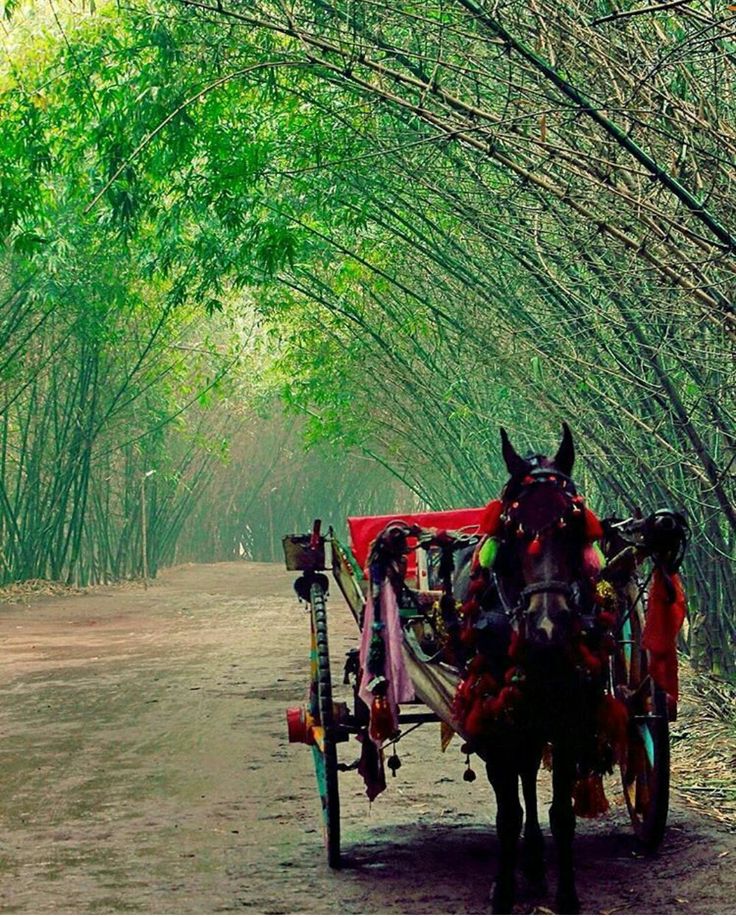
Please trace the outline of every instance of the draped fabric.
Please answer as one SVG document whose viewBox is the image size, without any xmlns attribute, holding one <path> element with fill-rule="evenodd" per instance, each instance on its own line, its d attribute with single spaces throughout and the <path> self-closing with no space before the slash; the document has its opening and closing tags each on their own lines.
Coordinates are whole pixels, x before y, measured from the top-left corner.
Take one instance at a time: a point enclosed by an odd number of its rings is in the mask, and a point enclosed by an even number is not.
<svg viewBox="0 0 736 917">
<path fill-rule="evenodd" d="M 398 728 L 398 705 L 414 700 L 414 689 L 407 669 L 402 650 L 403 634 L 395 591 L 387 579 L 381 585 L 380 599 L 381 603 L 380 620 L 385 625 L 381 632 L 385 648 L 385 661 L 383 674 L 388 681 L 387 698 L 395 727 Z M 365 616 L 360 646 L 360 665 L 362 674 L 359 690 L 359 696 L 370 709 L 374 696 L 368 686 L 374 676 L 368 669 L 368 660 L 375 616 L 374 607 L 370 592 L 366 603 Z"/>
<path fill-rule="evenodd" d="M 686 600 L 681 580 L 678 574 L 667 575 L 659 567 L 655 567 L 649 592 L 646 622 L 642 638 L 642 646 L 650 653 L 649 670 L 655 683 L 676 701 L 678 697 L 678 667 L 676 649 L 677 637 L 686 616 Z M 671 583 L 672 591 L 670 591 L 667 576 Z"/>
</svg>

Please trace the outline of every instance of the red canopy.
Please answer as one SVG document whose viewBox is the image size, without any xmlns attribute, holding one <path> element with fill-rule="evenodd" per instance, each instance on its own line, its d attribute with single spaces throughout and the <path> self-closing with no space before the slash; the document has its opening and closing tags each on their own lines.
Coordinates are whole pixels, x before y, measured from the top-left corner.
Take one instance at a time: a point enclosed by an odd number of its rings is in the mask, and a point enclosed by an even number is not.
<svg viewBox="0 0 736 917">
<path fill-rule="evenodd" d="M 389 515 L 360 517 L 348 517 L 351 550 L 356 560 L 363 570 L 365 567 L 371 543 L 382 529 L 392 522 L 402 522 L 427 528 L 474 531 L 478 529 L 486 507 L 412 513 L 397 513 Z M 407 574 L 412 575 L 417 568 L 413 553 L 408 558 Z"/>
</svg>

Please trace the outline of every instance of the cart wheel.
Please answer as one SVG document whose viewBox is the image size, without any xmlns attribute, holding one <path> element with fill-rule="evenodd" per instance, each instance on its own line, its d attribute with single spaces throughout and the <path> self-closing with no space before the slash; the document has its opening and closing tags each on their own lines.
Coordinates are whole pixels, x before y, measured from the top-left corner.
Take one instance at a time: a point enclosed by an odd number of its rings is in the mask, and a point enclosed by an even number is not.
<svg viewBox="0 0 736 917">
<path fill-rule="evenodd" d="M 634 607 L 622 628 L 614 664 L 614 682 L 620 697 L 627 703 L 630 716 L 627 758 L 621 765 L 623 791 L 635 835 L 642 845 L 652 852 L 658 847 L 665 833 L 669 802 L 670 758 L 669 728 L 666 693 L 654 685 L 647 671 L 647 654 L 641 647 L 641 636 L 643 628 L 643 613 L 640 607 Z"/>
<path fill-rule="evenodd" d="M 332 687 L 328 646 L 325 592 L 321 583 L 316 582 L 311 585 L 310 596 L 312 637 L 310 705 L 310 712 L 320 728 L 316 729 L 315 742 L 312 748 L 319 794 L 321 798 L 325 841 L 329 866 L 337 869 L 341 866 L 340 847 L 340 825 L 339 794 L 334 711 L 332 699 Z"/>
</svg>

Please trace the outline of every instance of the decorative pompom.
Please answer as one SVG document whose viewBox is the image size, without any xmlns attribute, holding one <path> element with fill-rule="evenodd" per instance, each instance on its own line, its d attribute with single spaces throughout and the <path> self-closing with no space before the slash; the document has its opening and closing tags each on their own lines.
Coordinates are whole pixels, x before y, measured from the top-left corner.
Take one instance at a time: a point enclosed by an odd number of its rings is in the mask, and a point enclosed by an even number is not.
<svg viewBox="0 0 736 917">
<path fill-rule="evenodd" d="M 594 545 L 589 544 L 584 547 L 583 553 L 582 572 L 585 578 L 593 579 L 597 578 L 601 568 L 599 554 Z"/>
<path fill-rule="evenodd" d="M 583 667 L 592 675 L 597 675 L 601 673 L 603 662 L 583 643 L 581 643 L 578 649 Z"/>
<path fill-rule="evenodd" d="M 484 592 L 488 585 L 484 576 L 479 574 L 480 575 L 472 576 L 469 584 L 468 593 L 470 597 L 475 597 Z"/>
<path fill-rule="evenodd" d="M 538 533 L 530 543 L 527 549 L 527 553 L 531 556 L 535 556 L 539 554 L 541 550 L 541 546 L 542 542 Z"/>
<path fill-rule="evenodd" d="M 465 719 L 464 724 L 465 729 L 469 736 L 474 737 L 480 736 L 483 733 L 487 718 L 483 708 L 484 703 L 482 698 L 476 697 Z"/>
<path fill-rule="evenodd" d="M 624 703 L 607 693 L 603 698 L 597 714 L 599 731 L 613 749 L 615 761 L 619 763 L 624 762 L 628 741 L 629 712 Z"/>
<path fill-rule="evenodd" d="M 460 643 L 467 649 L 472 649 L 476 643 L 476 634 L 474 625 L 472 620 L 468 619 L 462 623 L 459 635 Z"/>
<path fill-rule="evenodd" d="M 471 598 L 460 606 L 460 614 L 464 619 L 473 620 L 475 619 L 480 610 L 480 605 L 476 598 Z"/>
<path fill-rule="evenodd" d="M 489 535 L 492 537 L 499 534 L 500 526 L 500 519 L 503 508 L 503 503 L 499 500 L 493 500 L 487 504 L 480 522 L 479 529 L 481 533 Z"/>
<path fill-rule="evenodd" d="M 503 688 L 498 696 L 498 699 L 503 709 L 509 711 L 513 709 L 518 703 L 522 696 L 521 691 L 517 688 L 513 686 L 507 686 Z"/>
<path fill-rule="evenodd" d="M 518 631 L 514 630 L 512 633 L 508 651 L 508 658 L 515 662 L 518 660 L 521 655 L 524 642 L 522 636 Z"/>
<path fill-rule="evenodd" d="M 483 701 L 483 712 L 488 719 L 489 720 L 495 720 L 502 711 L 503 705 L 499 697 L 488 696 Z"/>
<path fill-rule="evenodd" d="M 495 562 L 498 551 L 498 540 L 490 536 L 481 546 L 479 551 L 478 558 L 480 565 L 484 568 L 491 569 Z"/>
<path fill-rule="evenodd" d="M 585 509 L 585 521 L 586 539 L 591 542 L 599 539 L 603 537 L 603 530 L 600 522 L 595 514 L 587 507 Z"/>
</svg>

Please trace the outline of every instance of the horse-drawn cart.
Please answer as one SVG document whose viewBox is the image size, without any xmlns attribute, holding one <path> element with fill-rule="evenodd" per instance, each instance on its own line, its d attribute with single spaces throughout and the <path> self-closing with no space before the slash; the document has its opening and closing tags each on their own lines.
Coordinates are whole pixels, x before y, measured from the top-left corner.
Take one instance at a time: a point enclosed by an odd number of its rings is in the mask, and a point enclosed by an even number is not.
<svg viewBox="0 0 736 917">
<path fill-rule="evenodd" d="M 327 621 L 328 570 L 340 589 L 360 633 L 363 629 L 368 583 L 361 570 L 361 562 L 365 564 L 371 542 L 393 519 L 384 517 L 355 517 L 348 520 L 353 537 L 351 549 L 341 544 L 331 527 L 326 535 L 320 535 L 317 521 L 311 534 L 285 536 L 284 543 L 287 569 L 301 571 L 294 590 L 306 604 L 310 620 L 310 678 L 307 705 L 288 709 L 287 718 L 290 741 L 311 744 L 322 807 L 325 839 L 329 866 L 340 866 L 340 828 L 338 772 L 354 768 L 354 762 L 340 764 L 336 748 L 353 736 L 365 735 L 369 726 L 369 711 L 358 695 L 359 655 L 357 647 L 348 654 L 342 678 L 353 682 L 353 707 L 333 702 L 333 675 L 330 662 Z M 412 607 L 401 610 L 405 641 L 403 649 L 416 697 L 410 712 L 398 713 L 399 729 L 432 722 L 443 722 L 462 735 L 452 713 L 452 703 L 460 678 L 458 669 L 441 661 L 427 615 Z M 437 552 L 414 548 L 407 572 L 410 583 L 434 604 L 442 595 L 436 575 Z M 401 524 L 417 524 L 417 518 L 424 524 L 461 524 L 466 530 L 458 536 L 473 542 L 481 509 L 441 513 L 408 514 L 401 517 Z"/>
<path fill-rule="evenodd" d="M 310 613 L 311 672 L 307 705 L 288 710 L 289 740 L 311 745 L 321 801 L 329 865 L 340 866 L 339 773 L 356 769 L 364 779 L 371 800 L 384 787 L 383 750 L 394 749 L 386 764 L 393 771 L 398 766 L 395 745 L 409 729 L 428 722 L 441 722 L 444 743 L 457 733 L 467 754 L 475 753 L 485 760 L 499 805 L 520 809 L 502 788 L 535 779 L 545 744 L 555 763 L 555 793 L 550 818 L 558 847 L 572 844 L 573 814 L 594 816 L 608 807 L 600 777 L 618 767 L 634 832 L 645 848 L 656 848 L 665 832 L 669 792 L 669 722 L 676 714 L 677 685 L 675 639 L 684 614 L 684 594 L 677 574 L 688 532 L 682 515 L 665 510 L 643 517 L 599 522 L 585 506 L 568 475 L 548 459 L 538 467 L 519 459 L 517 489 L 506 487 L 503 498 L 483 508 L 348 519 L 351 547 L 343 545 L 332 530 L 284 537 L 287 569 L 300 571 L 294 588 Z M 330 663 L 327 606 L 330 572 L 356 621 L 359 645 L 346 656 L 344 684 L 352 683 L 352 702 L 335 703 Z M 501 866 L 494 893 L 494 909 L 505 912 L 513 899 L 513 868 L 520 827 L 514 819 L 508 838 L 501 839 Z M 526 864 L 537 874 L 542 867 L 541 837 L 534 810 L 532 830 L 525 831 Z M 561 873 L 557 907 L 574 913 L 577 904 L 571 868 L 567 880 Z M 359 739 L 359 760 L 341 762 L 338 749 L 353 736 Z M 502 757 L 513 748 L 519 758 L 535 747 L 531 768 Z M 571 544 L 580 544 L 579 566 L 568 564 Z"/>
</svg>

